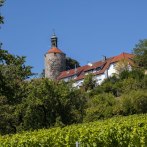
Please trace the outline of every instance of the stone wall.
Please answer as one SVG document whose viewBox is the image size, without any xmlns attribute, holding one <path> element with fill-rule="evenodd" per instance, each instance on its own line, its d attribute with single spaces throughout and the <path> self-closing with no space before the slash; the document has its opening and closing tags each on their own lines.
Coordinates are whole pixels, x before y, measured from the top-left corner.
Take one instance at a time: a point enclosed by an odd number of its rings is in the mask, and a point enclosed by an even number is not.
<svg viewBox="0 0 147 147">
<path fill-rule="evenodd" d="M 47 53 L 45 56 L 45 77 L 53 80 L 57 78 L 59 76 L 60 72 L 65 70 L 66 68 L 66 58 L 64 53 Z"/>
</svg>

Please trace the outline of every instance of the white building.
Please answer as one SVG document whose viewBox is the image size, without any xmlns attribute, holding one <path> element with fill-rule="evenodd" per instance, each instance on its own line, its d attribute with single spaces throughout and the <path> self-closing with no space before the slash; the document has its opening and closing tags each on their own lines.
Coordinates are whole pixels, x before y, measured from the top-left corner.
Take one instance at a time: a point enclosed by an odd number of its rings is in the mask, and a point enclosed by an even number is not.
<svg viewBox="0 0 147 147">
<path fill-rule="evenodd" d="M 74 87 L 78 87 L 82 86 L 84 79 L 84 78 L 87 74 L 92 73 L 94 75 L 94 79 L 95 79 L 97 84 L 100 85 L 104 80 L 105 79 L 112 76 L 112 75 L 117 74 L 116 65 L 117 67 L 119 63 L 123 61 L 127 62 L 127 68 L 130 69 L 131 69 L 131 65 L 133 64 L 132 59 L 134 55 L 132 54 L 124 53 L 122 53 L 118 55 L 113 57 L 107 58 L 105 57 L 103 60 L 80 67 L 66 71 L 61 72 L 59 76 L 57 78 L 58 80 L 62 80 L 66 81 L 66 82 L 71 80 L 75 81 L 73 85 Z M 121 64 L 120 65 L 121 67 Z"/>
</svg>

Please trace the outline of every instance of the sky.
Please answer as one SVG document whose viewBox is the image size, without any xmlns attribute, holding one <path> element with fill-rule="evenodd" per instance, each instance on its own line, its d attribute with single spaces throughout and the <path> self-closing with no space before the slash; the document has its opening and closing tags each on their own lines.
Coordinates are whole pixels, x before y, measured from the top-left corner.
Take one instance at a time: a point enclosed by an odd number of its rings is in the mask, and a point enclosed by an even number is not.
<svg viewBox="0 0 147 147">
<path fill-rule="evenodd" d="M 11 54 L 22 56 L 26 56 L 26 65 L 33 66 L 32 72 L 40 74 L 44 68 L 44 54 L 51 48 L 50 38 L 54 31 L 58 39 L 58 46 L 67 56 L 77 60 L 81 65 L 81 66 L 86 64 L 89 62 L 94 62 L 102 59 L 103 56 L 111 57 L 119 54 L 123 52 L 131 53 L 133 49 L 138 42 L 143 39 L 147 39 L 147 0 L 78 0 L 18 0 L 6 0 L 4 6 L 0 8 L 1 13 L 5 18 L 5 23 L 1 25 L 0 32 L 0 40 L 3 44 L 3 49 L 8 50 Z"/>
</svg>

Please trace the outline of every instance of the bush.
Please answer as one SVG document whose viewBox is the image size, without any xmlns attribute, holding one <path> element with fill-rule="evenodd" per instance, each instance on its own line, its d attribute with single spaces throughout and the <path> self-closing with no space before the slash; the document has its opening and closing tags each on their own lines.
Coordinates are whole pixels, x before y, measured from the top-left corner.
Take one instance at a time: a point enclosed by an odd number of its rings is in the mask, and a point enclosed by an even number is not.
<svg viewBox="0 0 147 147">
<path fill-rule="evenodd" d="M 108 118 L 112 116 L 113 115 L 112 111 L 113 113 L 113 105 L 115 104 L 115 100 L 113 95 L 109 93 L 105 93 L 103 94 L 95 95 L 94 97 L 89 100 L 88 104 L 88 108 L 86 110 L 86 115 L 84 119 L 85 123 L 86 122 L 94 121 L 99 119 Z"/>
<path fill-rule="evenodd" d="M 119 114 L 128 115 L 138 113 L 147 113 L 147 91 L 145 90 L 136 90 L 138 91 L 133 90 L 127 94 L 123 95 L 120 100 L 119 103 L 120 101 L 120 105 Z"/>
</svg>

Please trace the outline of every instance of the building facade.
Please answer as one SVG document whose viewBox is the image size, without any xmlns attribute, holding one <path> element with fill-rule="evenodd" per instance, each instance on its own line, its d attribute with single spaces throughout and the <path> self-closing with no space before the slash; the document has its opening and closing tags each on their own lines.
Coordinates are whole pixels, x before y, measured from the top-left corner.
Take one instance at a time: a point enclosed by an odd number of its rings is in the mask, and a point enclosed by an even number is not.
<svg viewBox="0 0 147 147">
<path fill-rule="evenodd" d="M 131 67 L 133 64 L 132 58 L 135 56 L 132 54 L 126 53 L 122 53 L 116 56 L 108 58 L 104 57 L 103 60 L 98 61 L 93 63 L 90 63 L 84 66 L 79 67 L 74 69 L 68 70 L 66 72 L 66 56 L 62 51 L 58 49 L 57 42 L 57 38 L 54 34 L 51 38 L 51 42 L 52 46 L 50 50 L 45 54 L 45 77 L 48 78 L 55 80 L 63 80 L 66 82 L 73 80 L 74 82 L 73 87 L 77 87 L 77 88 L 81 87 L 84 81 L 85 76 L 89 74 L 89 73 L 93 74 L 93 77 L 96 82 L 97 85 L 100 85 L 103 81 L 109 77 L 113 76 L 114 74 L 118 74 L 118 69 L 115 67 L 124 68 L 124 66 L 129 70 L 131 70 Z"/>
<path fill-rule="evenodd" d="M 109 77 L 113 76 L 115 74 L 119 74 L 119 70 L 125 69 L 130 70 L 133 65 L 133 63 L 132 59 L 134 56 L 133 54 L 123 53 L 122 53 L 118 55 L 113 57 L 107 58 L 104 59 L 87 65 L 80 67 L 76 68 L 78 69 L 73 69 L 66 71 L 61 72 L 57 79 L 59 80 L 63 80 L 67 82 L 68 81 L 73 80 L 74 82 L 73 87 L 77 87 L 77 88 L 81 87 L 84 81 L 85 76 L 89 74 L 89 73 L 93 74 L 93 77 L 96 82 L 97 85 L 100 85 L 103 81 Z"/>
</svg>

